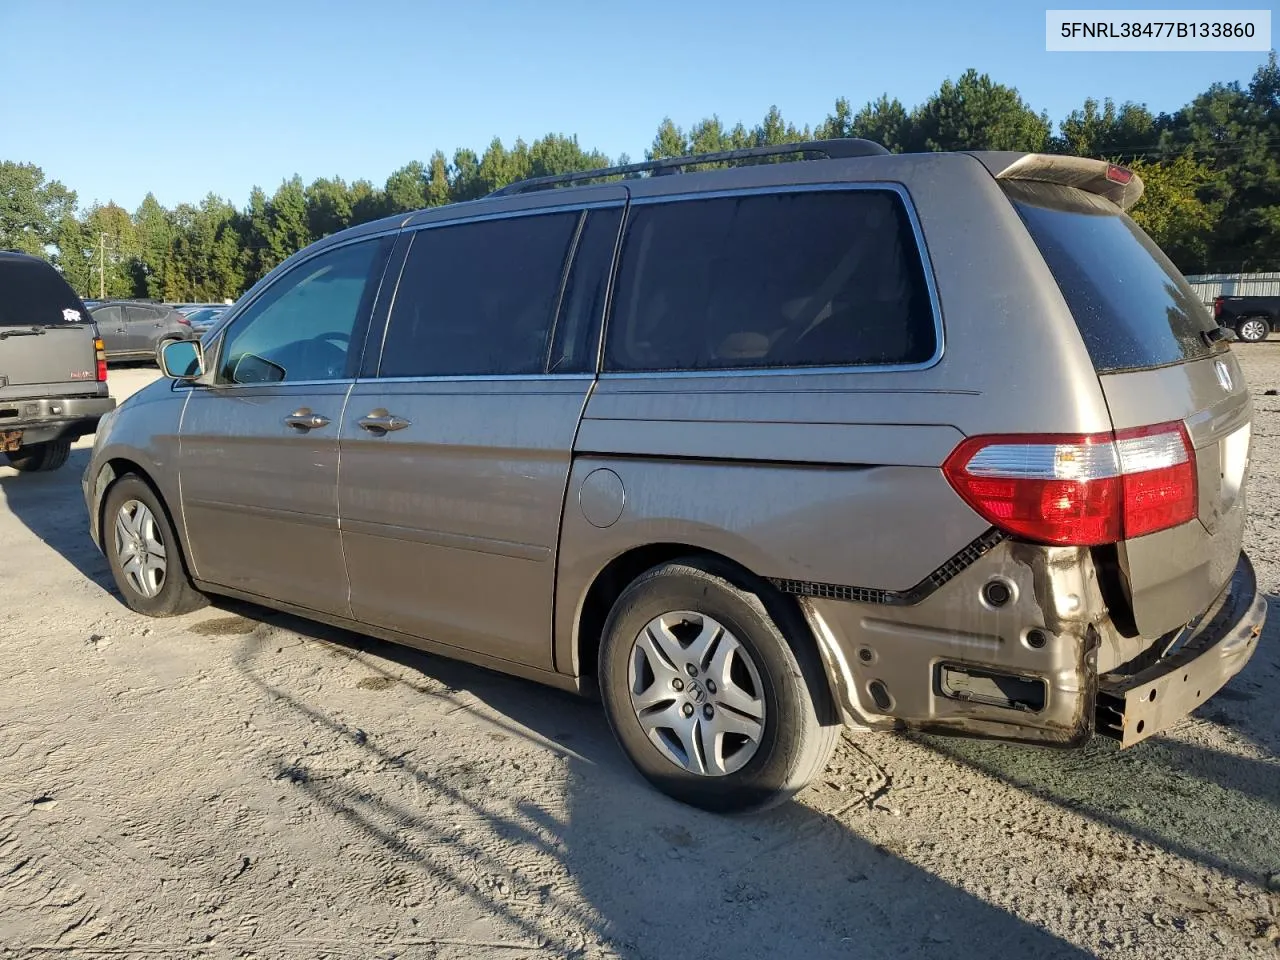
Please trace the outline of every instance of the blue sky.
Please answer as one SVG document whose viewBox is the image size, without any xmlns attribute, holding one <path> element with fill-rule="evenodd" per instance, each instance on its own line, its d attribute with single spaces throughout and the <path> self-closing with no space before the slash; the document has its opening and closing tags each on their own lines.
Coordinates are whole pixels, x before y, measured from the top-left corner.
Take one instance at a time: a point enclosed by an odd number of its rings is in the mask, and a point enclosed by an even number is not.
<svg viewBox="0 0 1280 960">
<path fill-rule="evenodd" d="M 0 159 L 34 162 L 78 192 L 82 205 L 111 198 L 132 210 L 149 189 L 166 205 L 198 200 L 212 190 L 242 207 L 254 183 L 271 191 L 289 175 L 367 178 L 380 185 L 393 169 L 438 149 L 483 148 L 493 137 L 533 139 L 548 132 L 577 133 L 583 146 L 640 159 L 665 115 L 684 127 L 716 112 L 726 123 L 756 123 L 773 103 L 796 125 L 819 122 L 843 95 L 856 107 L 886 91 L 911 107 L 970 66 L 1016 88 L 1037 110 L 1047 109 L 1055 123 L 1089 96 L 1144 101 L 1155 111 L 1176 109 L 1214 81 L 1247 80 L 1266 57 L 1260 53 L 1046 53 L 1044 5 L 1017 2 L 825 2 L 750 0 L 615 5 L 606 0 L 521 2 L 408 0 L 192 0 L 188 2 L 0 0 Z M 1201 4 L 1147 4 L 1148 8 L 1211 7 Z"/>
</svg>

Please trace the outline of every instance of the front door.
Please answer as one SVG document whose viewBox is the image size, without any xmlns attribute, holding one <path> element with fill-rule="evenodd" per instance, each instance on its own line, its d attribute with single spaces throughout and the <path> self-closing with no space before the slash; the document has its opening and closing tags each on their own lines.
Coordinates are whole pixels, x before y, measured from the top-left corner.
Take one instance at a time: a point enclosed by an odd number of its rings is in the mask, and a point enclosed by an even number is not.
<svg viewBox="0 0 1280 960">
<path fill-rule="evenodd" d="M 615 187 L 615 207 L 547 213 L 424 228 L 412 236 L 374 376 L 356 382 L 343 419 L 339 502 L 354 617 L 373 624 L 509 661 L 552 670 L 551 620 L 558 534 L 575 432 L 594 378 L 599 319 L 626 192 Z M 575 248 L 579 253 L 571 273 L 566 269 Z"/>
<path fill-rule="evenodd" d="M 360 352 L 369 316 L 392 240 L 385 238 L 359 241 L 326 250 L 295 265 L 262 291 L 208 348 L 209 372 L 192 390 L 181 425 L 180 476 L 184 517 L 195 575 L 202 580 L 317 611 L 345 615 L 350 610 L 337 513 L 338 433 Z"/>
</svg>

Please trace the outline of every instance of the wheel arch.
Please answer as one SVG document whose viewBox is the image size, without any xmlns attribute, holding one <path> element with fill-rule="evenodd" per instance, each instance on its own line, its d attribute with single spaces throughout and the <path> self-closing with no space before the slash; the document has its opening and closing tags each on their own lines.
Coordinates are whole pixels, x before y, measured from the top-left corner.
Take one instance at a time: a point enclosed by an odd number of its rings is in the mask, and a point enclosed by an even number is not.
<svg viewBox="0 0 1280 960">
<path fill-rule="evenodd" d="M 795 597 L 783 593 L 739 561 L 714 550 L 688 543 L 665 541 L 636 545 L 613 557 L 596 572 L 575 611 L 571 637 L 573 662 L 564 665 L 582 680 L 584 688 L 594 688 L 598 671 L 598 657 L 605 624 L 613 606 L 626 588 L 647 571 L 661 564 L 683 559 L 698 561 L 740 589 L 756 594 L 793 648 L 803 644 L 805 650 L 795 650 L 797 655 L 812 654 L 821 670 L 829 703 L 839 704 L 839 694 L 818 640 Z M 834 717 L 827 717 L 825 722 L 838 722 Z"/>
<path fill-rule="evenodd" d="M 150 489 L 164 513 L 174 533 L 179 556 L 185 572 L 190 576 L 193 572 L 183 534 L 184 528 L 180 523 L 160 487 L 146 469 L 134 460 L 124 457 L 114 457 L 103 463 L 95 479 L 94 510 L 92 520 L 99 544 L 105 554 L 106 548 L 105 508 L 110 490 L 121 480 L 130 475 L 136 476 Z"/>
</svg>

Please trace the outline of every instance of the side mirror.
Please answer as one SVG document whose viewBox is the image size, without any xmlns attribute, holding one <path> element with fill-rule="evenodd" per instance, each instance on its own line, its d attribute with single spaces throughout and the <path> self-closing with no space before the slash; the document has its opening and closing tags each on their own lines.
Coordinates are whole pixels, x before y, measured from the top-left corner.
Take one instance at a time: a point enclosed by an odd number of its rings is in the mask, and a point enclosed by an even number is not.
<svg viewBox="0 0 1280 960">
<path fill-rule="evenodd" d="M 192 381 L 202 376 L 204 372 L 204 355 L 201 343 L 196 340 L 179 340 L 165 343 L 158 352 L 157 361 L 163 375 L 174 380 L 185 381 Z"/>
</svg>

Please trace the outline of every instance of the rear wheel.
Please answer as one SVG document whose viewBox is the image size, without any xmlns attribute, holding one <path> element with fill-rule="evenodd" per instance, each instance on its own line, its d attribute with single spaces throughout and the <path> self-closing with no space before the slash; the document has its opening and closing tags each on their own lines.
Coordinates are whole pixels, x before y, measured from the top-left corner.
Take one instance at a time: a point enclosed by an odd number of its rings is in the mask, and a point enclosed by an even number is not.
<svg viewBox="0 0 1280 960">
<path fill-rule="evenodd" d="M 600 651 L 600 688 L 609 722 L 622 747 L 642 775 L 663 792 L 686 803 L 718 812 L 742 812 L 767 808 L 789 799 L 824 768 L 840 732 L 822 667 L 811 644 L 803 642 L 803 628 L 783 609 L 767 609 L 763 589 L 722 564 L 693 559 L 663 564 L 642 575 L 621 594 L 607 621 Z M 793 646 L 783 634 L 783 625 L 798 642 Z"/>
<path fill-rule="evenodd" d="M 111 487 L 104 506 L 102 540 L 114 580 L 126 604 L 134 611 L 155 617 L 167 617 L 190 612 L 207 605 L 207 598 L 193 587 L 187 574 L 175 532 L 166 512 L 151 487 L 136 475 L 126 475 Z"/>
<path fill-rule="evenodd" d="M 62 438 L 56 440 L 24 446 L 17 451 L 6 455 L 11 466 L 21 472 L 48 472 L 62 467 L 68 460 L 71 448 L 71 439 Z"/>
<path fill-rule="evenodd" d="M 1244 342 L 1254 343 L 1266 340 L 1270 330 L 1270 325 L 1265 319 L 1257 317 L 1251 317 L 1242 319 L 1236 326 L 1237 337 Z"/>
</svg>

